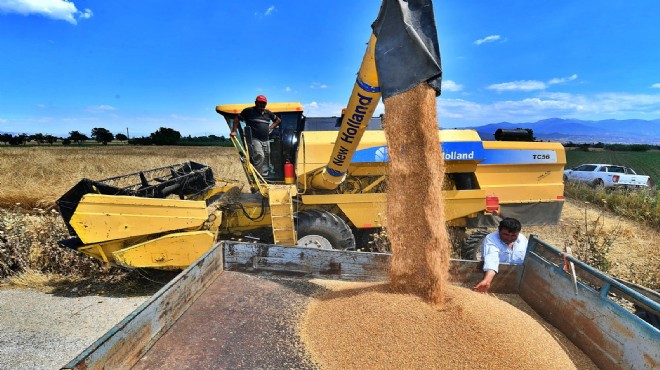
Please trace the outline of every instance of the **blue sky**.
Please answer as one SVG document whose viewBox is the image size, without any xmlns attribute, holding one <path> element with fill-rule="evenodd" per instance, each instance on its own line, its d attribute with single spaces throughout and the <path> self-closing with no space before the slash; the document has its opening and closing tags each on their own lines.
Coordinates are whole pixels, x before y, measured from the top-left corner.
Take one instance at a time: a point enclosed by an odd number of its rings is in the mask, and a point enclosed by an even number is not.
<svg viewBox="0 0 660 370">
<path fill-rule="evenodd" d="M 0 0 L 0 131 L 65 135 L 74 129 L 87 134 L 96 126 L 136 136 L 147 135 L 161 127 L 173 128 L 185 135 L 228 135 L 228 129 L 214 109 L 217 104 L 252 102 L 257 94 L 264 94 L 272 101 L 301 101 L 308 116 L 336 116 L 346 103 L 381 2 L 377 1 L 188 1 Z M 660 32 L 657 27 L 660 0 L 558 0 L 550 3 L 525 0 L 434 0 L 434 6 L 444 73 L 443 92 L 437 103 L 441 127 L 475 126 L 504 121 L 529 122 L 552 117 L 586 119 L 660 119 Z"/>
</svg>

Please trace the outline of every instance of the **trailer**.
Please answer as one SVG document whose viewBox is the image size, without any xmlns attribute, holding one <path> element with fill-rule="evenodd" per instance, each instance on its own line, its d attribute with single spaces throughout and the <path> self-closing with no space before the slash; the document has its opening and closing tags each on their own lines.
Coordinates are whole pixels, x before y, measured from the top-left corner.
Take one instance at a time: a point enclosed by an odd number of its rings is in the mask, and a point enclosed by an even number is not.
<svg viewBox="0 0 660 370">
<path fill-rule="evenodd" d="M 314 291 L 310 279 L 324 279 L 377 282 L 386 280 L 390 256 L 385 254 L 293 247 L 225 241 L 219 243 L 68 364 L 63 369 L 180 368 L 313 368 L 301 347 L 295 345 L 299 340 L 291 329 L 296 313 L 306 305 Z M 546 321 L 561 331 L 601 369 L 657 369 L 660 365 L 660 330 L 622 306 L 626 301 L 654 317 L 660 316 L 660 295 L 650 290 L 637 290 L 563 253 L 532 235 L 529 240 L 528 252 L 523 265 L 503 265 L 491 289 L 494 293 L 516 293 Z M 472 286 L 482 278 L 480 261 L 452 260 L 450 270 L 452 283 Z M 564 271 L 565 262 L 573 262 L 575 274 Z"/>
</svg>

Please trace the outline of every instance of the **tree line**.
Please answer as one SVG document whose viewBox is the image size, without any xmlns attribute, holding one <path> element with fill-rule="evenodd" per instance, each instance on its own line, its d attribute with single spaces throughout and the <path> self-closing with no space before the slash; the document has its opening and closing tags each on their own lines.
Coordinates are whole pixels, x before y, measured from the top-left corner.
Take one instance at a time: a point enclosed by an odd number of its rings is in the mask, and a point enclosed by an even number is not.
<svg viewBox="0 0 660 370">
<path fill-rule="evenodd" d="M 130 145 L 208 145 L 231 146 L 231 141 L 225 137 L 213 135 L 196 137 L 189 136 L 183 137 L 179 131 L 170 128 L 160 127 L 159 129 L 148 136 L 139 137 L 130 139 L 127 135 L 120 133 L 115 134 L 104 128 L 93 128 L 89 136 L 78 131 L 70 131 L 68 137 L 59 137 L 52 135 L 39 133 L 30 135 L 24 133 L 22 134 L 14 135 L 7 133 L 0 134 L 0 141 L 6 145 L 26 145 L 29 143 L 34 143 L 38 145 L 47 144 L 52 145 L 56 143 L 60 143 L 66 146 L 73 144 L 82 144 L 89 140 L 93 140 L 105 146 L 112 141 L 126 142 Z"/>
<path fill-rule="evenodd" d="M 578 150 L 589 151 L 590 148 L 597 149 L 602 149 L 612 151 L 624 151 L 641 152 L 645 152 L 651 150 L 660 150 L 660 146 L 656 145 L 644 144 L 606 144 L 602 142 L 592 143 L 574 143 L 570 141 L 567 143 L 563 143 L 564 147 L 571 148 L 577 148 Z"/>
</svg>

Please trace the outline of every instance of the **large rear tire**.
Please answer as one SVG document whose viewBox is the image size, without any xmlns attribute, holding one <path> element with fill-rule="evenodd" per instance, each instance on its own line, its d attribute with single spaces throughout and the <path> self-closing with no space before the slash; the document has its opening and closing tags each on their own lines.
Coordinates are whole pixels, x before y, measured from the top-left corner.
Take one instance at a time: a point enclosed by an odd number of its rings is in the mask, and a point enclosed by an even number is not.
<svg viewBox="0 0 660 370">
<path fill-rule="evenodd" d="M 295 221 L 299 246 L 326 249 L 351 250 L 355 250 L 356 244 L 354 236 L 349 226 L 338 216 L 329 212 L 320 210 L 307 210 L 299 212 L 295 215 Z"/>
<path fill-rule="evenodd" d="M 461 258 L 468 260 L 481 260 L 481 246 L 485 237 L 490 233 L 485 230 L 477 230 L 472 233 L 467 237 L 463 243 L 461 250 Z"/>
</svg>

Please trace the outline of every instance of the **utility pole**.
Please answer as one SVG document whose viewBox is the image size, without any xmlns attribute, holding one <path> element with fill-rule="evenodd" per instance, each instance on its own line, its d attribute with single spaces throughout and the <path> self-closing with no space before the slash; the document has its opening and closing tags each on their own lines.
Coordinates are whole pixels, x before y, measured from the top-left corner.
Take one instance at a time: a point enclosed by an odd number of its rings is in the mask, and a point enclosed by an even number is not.
<svg viewBox="0 0 660 370">
<path fill-rule="evenodd" d="M 128 126 L 126 129 L 126 134 L 127 132 L 126 137 L 127 135 L 127 140 L 130 139 Z"/>
</svg>

